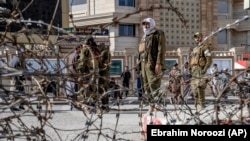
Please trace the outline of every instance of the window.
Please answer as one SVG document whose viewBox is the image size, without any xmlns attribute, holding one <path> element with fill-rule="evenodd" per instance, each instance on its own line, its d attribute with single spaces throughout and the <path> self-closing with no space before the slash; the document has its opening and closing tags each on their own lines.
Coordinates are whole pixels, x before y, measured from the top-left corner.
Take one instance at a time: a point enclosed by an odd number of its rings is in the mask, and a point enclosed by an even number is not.
<svg viewBox="0 0 250 141">
<path fill-rule="evenodd" d="M 119 27 L 119 36 L 130 36 L 134 37 L 135 35 L 135 25 L 130 25 L 120 24 Z"/>
<path fill-rule="evenodd" d="M 57 69 L 57 59 L 48 59 L 41 61 L 42 60 L 32 59 L 26 59 L 26 67 L 28 72 L 32 72 L 37 71 L 46 70 L 50 72 L 50 73 L 54 73 Z M 66 73 L 65 61 L 62 59 L 58 60 L 60 61 L 60 67 L 59 69 L 61 73 Z"/>
<path fill-rule="evenodd" d="M 75 32 L 74 28 L 64 28 L 64 29 L 67 33 L 71 33 Z"/>
<path fill-rule="evenodd" d="M 116 75 L 120 76 L 123 70 L 122 71 L 123 65 L 123 60 L 121 59 L 112 59 L 111 64 L 110 71 L 110 75 Z"/>
<path fill-rule="evenodd" d="M 41 65 L 39 64 L 41 64 L 40 60 L 34 59 L 26 59 L 25 63 L 26 61 L 26 67 L 28 72 L 40 71 L 41 69 Z"/>
<path fill-rule="evenodd" d="M 167 68 L 167 72 L 166 70 L 164 74 L 166 75 L 169 75 L 169 69 L 172 69 L 175 63 L 178 63 L 178 60 L 176 59 L 166 59 L 165 62 L 168 69 Z"/>
<path fill-rule="evenodd" d="M 2 68 L 6 66 L 7 66 L 7 58 L 0 58 L 0 68 Z"/>
<path fill-rule="evenodd" d="M 227 44 L 227 32 L 228 31 L 224 30 L 220 32 L 219 31 L 217 38 L 218 36 L 218 44 Z"/>
<path fill-rule="evenodd" d="M 216 64 L 218 65 L 218 69 L 221 70 L 225 68 L 228 68 L 229 71 L 232 75 L 232 71 L 231 70 L 233 69 L 232 64 L 232 59 L 230 58 L 226 58 L 224 59 L 214 59 L 212 60 L 212 64 L 217 63 Z M 210 69 L 211 71 L 212 66 L 213 65 L 211 65 L 209 69 L 207 71 L 208 74 L 211 74 Z"/>
<path fill-rule="evenodd" d="M 107 29 L 102 30 L 102 31 L 98 29 L 92 29 L 93 33 L 91 34 L 96 35 L 105 35 L 105 36 L 109 35 L 109 30 Z"/>
<path fill-rule="evenodd" d="M 69 0 L 69 6 L 73 5 L 71 6 L 76 5 L 86 4 L 87 2 L 87 0 Z"/>
<path fill-rule="evenodd" d="M 54 73 L 56 71 L 60 71 L 62 73 L 66 73 L 66 65 L 64 60 L 63 59 L 59 59 L 60 63 L 59 61 L 60 64 L 58 66 L 57 59 L 47 59 L 43 62 L 45 62 L 45 69 L 47 66 L 47 69 L 46 70 L 52 73 Z"/>
<path fill-rule="evenodd" d="M 218 1 L 218 13 L 223 14 L 228 14 L 229 12 L 229 5 L 228 1 Z"/>
<path fill-rule="evenodd" d="M 135 0 L 119 0 L 119 6 L 126 6 L 131 7 L 135 7 Z"/>
</svg>

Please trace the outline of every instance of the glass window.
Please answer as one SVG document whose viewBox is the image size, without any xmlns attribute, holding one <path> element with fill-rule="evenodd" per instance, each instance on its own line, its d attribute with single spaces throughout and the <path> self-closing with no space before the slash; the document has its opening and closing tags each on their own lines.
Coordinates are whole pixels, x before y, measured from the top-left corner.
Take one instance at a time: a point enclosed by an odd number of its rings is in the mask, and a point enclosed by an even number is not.
<svg viewBox="0 0 250 141">
<path fill-rule="evenodd" d="M 73 5 L 77 5 L 86 4 L 87 2 L 87 0 L 69 0 L 69 6 Z"/>
<path fill-rule="evenodd" d="M 219 31 L 217 38 L 218 36 L 218 44 L 227 44 L 227 32 L 228 31 L 224 30 L 220 32 Z"/>
<path fill-rule="evenodd" d="M 26 68 L 28 72 L 40 71 L 41 69 L 41 64 L 40 66 L 41 62 L 42 61 L 35 59 L 26 59 Z"/>
<path fill-rule="evenodd" d="M 119 36 L 130 36 L 134 37 L 135 35 L 135 25 L 128 25 L 120 24 L 119 27 Z"/>
<path fill-rule="evenodd" d="M 218 1 L 218 13 L 223 13 L 224 14 L 229 13 L 229 5 L 228 1 Z"/>
<path fill-rule="evenodd" d="M 135 7 L 135 0 L 119 0 L 119 6 L 124 6 Z"/>
<path fill-rule="evenodd" d="M 176 63 L 178 63 L 178 60 L 176 59 L 166 59 L 165 61 L 167 68 L 164 74 L 167 75 L 169 75 L 169 70 L 171 70 L 175 64 Z"/>
<path fill-rule="evenodd" d="M 107 29 L 102 30 L 102 31 L 98 29 L 93 29 L 93 33 L 91 34 L 96 35 L 106 35 L 104 36 L 109 35 L 109 30 Z"/>
<path fill-rule="evenodd" d="M 2 68 L 6 66 L 7 66 L 7 58 L 0 58 L 0 68 Z"/>
<path fill-rule="evenodd" d="M 111 61 L 110 74 L 111 75 L 119 75 L 120 76 L 123 70 L 122 71 L 123 66 L 122 68 L 123 64 L 123 61 L 120 59 L 116 59 L 118 60 L 114 59 Z"/>
<path fill-rule="evenodd" d="M 233 69 L 232 64 L 232 59 L 228 59 L 230 58 L 226 59 L 214 59 L 212 60 L 212 64 L 214 64 L 215 62 L 218 66 L 219 71 L 225 68 L 228 68 L 229 71 L 232 75 L 232 71 L 231 70 Z M 211 74 L 212 65 L 211 65 L 209 69 L 207 71 L 208 74 Z"/>
<path fill-rule="evenodd" d="M 53 73 L 58 70 L 62 73 L 66 73 L 66 65 L 64 60 L 62 59 L 58 60 L 60 61 L 60 66 L 58 65 L 57 60 L 58 59 L 47 59 L 43 62 L 45 62 L 45 69 L 52 73 Z"/>
<path fill-rule="evenodd" d="M 49 59 L 43 60 L 44 62 L 40 61 L 42 60 L 32 59 L 26 59 L 26 68 L 28 72 L 32 72 L 37 71 L 47 70 L 52 73 L 54 73 L 57 69 L 57 59 Z M 66 62 L 62 59 L 60 59 L 60 67 L 59 69 L 61 73 L 66 73 L 66 68 L 67 70 L 65 63 Z"/>
</svg>

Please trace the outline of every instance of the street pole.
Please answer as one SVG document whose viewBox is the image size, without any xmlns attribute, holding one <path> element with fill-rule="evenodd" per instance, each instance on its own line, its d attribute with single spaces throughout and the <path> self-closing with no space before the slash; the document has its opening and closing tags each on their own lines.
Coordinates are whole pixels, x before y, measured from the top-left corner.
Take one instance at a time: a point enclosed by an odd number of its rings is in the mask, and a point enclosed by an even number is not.
<svg viewBox="0 0 250 141">
<path fill-rule="evenodd" d="M 59 51 L 59 46 L 55 45 L 54 48 L 55 46 L 55 53 L 57 57 L 57 61 L 56 65 L 57 63 L 56 68 L 56 73 L 62 73 L 58 71 L 60 71 L 60 66 Z M 59 85 L 60 81 L 58 77 L 56 80 L 56 97 L 58 97 L 60 92 L 60 88 L 59 90 L 60 87 L 60 83 Z"/>
</svg>

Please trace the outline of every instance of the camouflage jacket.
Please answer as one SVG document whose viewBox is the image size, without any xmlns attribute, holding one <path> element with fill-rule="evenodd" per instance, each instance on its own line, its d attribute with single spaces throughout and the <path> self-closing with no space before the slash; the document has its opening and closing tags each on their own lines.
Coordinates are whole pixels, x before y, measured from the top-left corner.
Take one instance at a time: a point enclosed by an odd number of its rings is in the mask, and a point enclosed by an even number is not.
<svg viewBox="0 0 250 141">
<path fill-rule="evenodd" d="M 156 64 L 160 64 L 162 65 L 162 69 L 164 70 L 166 69 L 165 58 L 166 46 L 165 35 L 163 31 L 155 29 L 153 29 L 145 38 L 145 40 L 142 40 L 140 44 L 143 44 L 144 41 L 145 45 L 145 49 L 143 53 L 143 59 L 145 59 L 146 64 L 148 64 L 150 68 L 154 70 Z M 140 57 L 140 61 L 142 59 L 141 55 Z M 142 53 L 139 54 L 142 55 Z"/>
<path fill-rule="evenodd" d="M 99 47 L 97 46 L 92 46 L 84 45 L 81 51 L 80 56 L 79 62 L 78 69 L 80 73 L 89 73 L 90 71 L 99 69 L 99 74 L 103 76 L 103 75 L 107 75 L 109 72 L 109 64 L 111 59 L 110 56 L 111 56 L 108 48 L 104 49 L 97 48 Z"/>
</svg>

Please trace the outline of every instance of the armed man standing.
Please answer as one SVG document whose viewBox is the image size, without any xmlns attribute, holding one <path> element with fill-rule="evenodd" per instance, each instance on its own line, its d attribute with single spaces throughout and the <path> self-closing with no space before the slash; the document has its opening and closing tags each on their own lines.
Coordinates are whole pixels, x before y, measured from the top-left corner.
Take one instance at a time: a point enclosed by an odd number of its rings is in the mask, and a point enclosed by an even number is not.
<svg viewBox="0 0 250 141">
<path fill-rule="evenodd" d="M 142 76 L 144 88 L 142 89 L 146 92 L 144 94 L 148 96 L 149 98 L 149 102 L 151 105 L 150 109 L 149 107 L 149 112 L 151 112 L 155 109 L 155 105 L 154 104 L 159 98 L 159 90 L 161 83 L 161 79 L 163 75 L 163 70 L 166 70 L 165 59 L 166 43 L 165 34 L 162 30 L 156 29 L 154 19 L 150 18 L 147 18 L 143 20 L 142 25 L 144 33 L 144 35 L 139 45 L 139 58 L 141 65 L 140 67 L 141 69 Z"/>
<path fill-rule="evenodd" d="M 96 107 L 99 113 L 104 112 L 109 112 L 110 108 L 109 107 L 109 98 L 107 94 L 104 93 L 108 91 L 109 85 L 109 66 L 111 59 L 111 55 L 108 47 L 103 44 L 97 45 L 97 44 L 92 36 L 92 31 L 89 30 L 84 45 L 83 43 L 83 47 L 81 50 L 79 62 L 78 67 L 79 72 L 83 75 L 84 79 L 84 82 L 80 82 L 83 83 L 88 84 L 86 89 L 87 102 L 89 106 Z M 101 103 L 99 105 L 99 98 L 101 99 Z M 90 110 L 92 109 L 88 109 L 86 110 Z"/>
<path fill-rule="evenodd" d="M 197 44 L 197 48 L 196 46 L 192 51 L 190 58 L 190 64 L 192 77 L 191 82 L 192 90 L 196 97 L 196 103 L 197 105 L 196 106 L 197 110 L 202 110 L 205 106 L 205 89 L 207 85 L 208 81 L 208 80 L 205 79 L 205 75 L 208 69 L 211 65 L 212 64 L 211 49 L 210 44 L 204 43 L 202 43 L 203 39 L 203 37 L 202 33 L 198 32 L 197 31 L 194 35 L 194 39 Z"/>
</svg>

